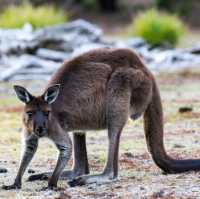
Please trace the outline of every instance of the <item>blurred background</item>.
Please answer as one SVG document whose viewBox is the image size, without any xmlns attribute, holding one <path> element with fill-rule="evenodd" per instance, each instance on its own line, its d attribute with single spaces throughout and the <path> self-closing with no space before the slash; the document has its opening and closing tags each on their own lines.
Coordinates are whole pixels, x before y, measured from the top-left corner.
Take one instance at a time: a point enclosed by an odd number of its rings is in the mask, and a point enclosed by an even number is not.
<svg viewBox="0 0 200 199">
<path fill-rule="evenodd" d="M 143 13 L 153 8 L 158 10 L 167 12 L 169 14 L 178 16 L 182 20 L 186 26 L 191 28 L 194 32 L 198 31 L 200 23 L 197 19 L 200 7 L 200 4 L 198 0 L 179 0 L 175 1 L 171 0 L 116 0 L 49 0 L 0 0 L 0 8 L 2 13 L 1 18 L 1 27 L 16 28 L 22 27 L 24 22 L 25 24 L 27 19 L 36 28 L 42 26 L 54 24 L 79 18 L 85 19 L 95 23 L 101 26 L 106 34 L 113 34 L 119 35 L 119 33 L 124 34 L 125 29 L 132 24 L 139 13 Z M 44 18 L 36 19 L 33 12 L 31 13 L 30 7 L 43 8 L 43 13 L 41 10 L 40 14 L 47 17 L 44 22 Z M 58 10 L 62 12 L 62 18 L 61 15 L 59 19 L 53 21 L 51 18 L 48 7 L 54 7 L 58 11 L 53 13 L 57 16 L 59 14 Z M 19 16 L 18 14 L 18 20 L 16 20 L 15 15 L 17 11 L 21 11 Z M 8 21 L 4 21 L 7 13 Z M 12 14 L 9 15 L 9 10 L 12 10 Z M 26 9 L 24 9 L 25 3 L 26 5 Z M 49 19 L 49 22 L 46 20 Z"/>
<path fill-rule="evenodd" d="M 158 0 L 108 0 L 48 0 L 26 0 L 22 1 L 16 0 L 1 0 L 0 5 L 1 12 L 0 17 L 0 70 L 2 73 L 0 76 L 0 81 L 35 79 L 48 80 L 51 74 L 61 65 L 64 60 L 75 56 L 91 49 L 102 47 L 127 47 L 137 51 L 147 64 L 149 68 L 155 72 L 177 70 L 194 67 L 198 68 L 197 66 L 200 62 L 198 54 L 200 53 L 199 40 L 199 26 L 198 13 L 200 8 L 200 4 L 198 0 L 185 1 L 181 0 L 174 1 Z"/>
<path fill-rule="evenodd" d="M 18 167 L 20 154 L 21 113 L 24 107 L 17 99 L 13 90 L 13 84 L 18 84 L 24 86 L 33 94 L 40 94 L 51 76 L 62 64 L 64 60 L 68 60 L 79 54 L 95 48 L 110 47 L 125 47 L 136 51 L 149 69 L 155 74 L 161 93 L 164 111 L 165 133 L 165 142 L 167 150 L 173 157 L 180 158 L 192 157 L 196 158 L 200 156 L 199 146 L 200 142 L 200 53 L 200 22 L 199 18 L 200 0 L 69 0 L 0 0 L 0 185 L 12 182 Z M 47 182 L 29 183 L 24 183 L 21 193 L 0 191 L 0 198 L 68 198 L 183 198 L 196 198 L 200 195 L 199 186 L 199 177 L 194 173 L 165 176 L 161 175 L 161 171 L 156 167 L 147 151 L 143 131 L 143 119 L 133 122 L 129 120 L 123 132 L 120 148 L 120 180 L 110 185 L 94 186 L 86 186 L 73 189 L 68 187 L 66 182 L 62 181 L 58 184 L 66 190 L 60 193 L 51 193 L 38 191 Z M 101 172 L 106 158 L 106 150 L 105 145 L 107 138 L 105 131 L 101 133 L 94 132 L 87 135 L 89 158 L 92 172 Z M 24 179 L 31 173 L 36 173 L 49 170 L 54 168 L 57 155 L 54 145 L 47 140 L 42 140 L 38 151 Z M 69 166 L 73 164 L 71 159 Z"/>
<path fill-rule="evenodd" d="M 169 1 L 163 0 L 102 0 L 1 0 L 0 5 L 1 11 L 8 13 L 9 7 L 18 6 L 19 10 L 21 7 L 21 14 L 20 18 L 29 19 L 24 12 L 27 11 L 23 9 L 23 4 L 29 4 L 27 5 L 37 7 L 51 6 L 62 10 L 64 15 L 70 20 L 74 19 L 79 18 L 87 19 L 100 25 L 102 25 L 102 27 L 106 33 L 113 33 L 119 34 L 119 32 L 123 32 L 126 27 L 132 23 L 135 18 L 140 12 L 144 12 L 150 9 L 154 8 L 158 10 L 166 11 L 170 14 L 174 14 L 180 17 L 184 22 L 188 26 L 198 30 L 200 23 L 197 19 L 199 11 L 200 6 L 198 0 L 193 0 L 189 1 L 185 0 L 178 0 L 176 1 L 170 0 Z M 14 28 L 24 24 L 17 22 L 15 24 L 7 21 L 7 24 L 3 25 L 3 19 L 1 19 L 1 27 L 10 27 Z M 40 24 L 48 25 L 53 22 L 45 23 L 38 20 L 37 24 L 34 26 L 41 26 Z M 42 14 L 47 16 L 51 14 L 45 13 L 45 7 Z M 61 18 L 60 22 L 64 22 Z M 13 17 L 9 16 L 10 20 Z M 13 8 L 12 11 L 17 10 Z M 55 22 L 53 23 L 58 23 L 60 21 Z M 119 25 L 122 26 L 120 29 Z M 13 16 L 15 13 L 13 11 Z M 31 16 L 31 13 L 28 14 Z"/>
</svg>

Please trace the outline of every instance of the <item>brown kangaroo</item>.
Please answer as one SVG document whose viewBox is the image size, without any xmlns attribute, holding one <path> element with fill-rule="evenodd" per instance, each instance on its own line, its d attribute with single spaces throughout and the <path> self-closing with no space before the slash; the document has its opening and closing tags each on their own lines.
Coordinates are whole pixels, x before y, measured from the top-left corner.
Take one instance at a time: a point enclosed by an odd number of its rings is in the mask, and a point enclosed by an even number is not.
<svg viewBox="0 0 200 199">
<path fill-rule="evenodd" d="M 24 126 L 26 147 L 19 171 L 14 184 L 10 186 L 6 186 L 7 189 L 20 188 L 21 184 L 21 178 L 37 147 L 37 139 L 44 136 L 48 137 L 54 141 L 60 151 L 60 155 L 55 169 L 53 173 L 46 173 L 30 176 L 29 180 L 45 179 L 49 177 L 49 188 L 56 187 L 59 176 L 68 179 L 73 179 L 68 183 L 72 186 L 93 183 L 104 183 L 109 182 L 117 178 L 118 172 L 118 155 L 120 136 L 123 128 L 129 116 L 134 120 L 141 116 L 144 112 L 144 126 L 148 149 L 157 165 L 165 172 L 170 173 L 176 173 L 200 169 L 200 160 L 178 160 L 170 158 L 165 151 L 163 141 L 163 117 L 161 101 L 159 93 L 154 77 L 135 53 L 128 49 L 110 49 L 104 48 L 91 51 L 83 54 L 65 63 L 54 75 L 51 79 L 44 94 L 38 97 L 33 97 L 28 91 L 21 87 L 15 85 L 15 89 L 19 99 L 26 103 L 24 114 Z M 108 138 L 109 142 L 108 157 L 103 173 L 98 175 L 87 175 L 89 171 L 85 138 L 84 132 L 91 130 L 98 130 L 101 129 L 108 129 Z M 68 135 L 69 130 L 75 133 L 73 134 L 74 156 L 74 164 L 71 171 L 62 171 L 70 156 L 71 152 L 71 142 Z"/>
</svg>

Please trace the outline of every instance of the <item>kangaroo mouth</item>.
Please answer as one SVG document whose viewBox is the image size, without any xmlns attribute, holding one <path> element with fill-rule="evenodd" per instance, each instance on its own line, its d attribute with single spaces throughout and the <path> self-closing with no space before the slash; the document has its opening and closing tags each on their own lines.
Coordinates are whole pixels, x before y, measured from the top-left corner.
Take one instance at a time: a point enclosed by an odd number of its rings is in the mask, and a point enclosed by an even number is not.
<svg viewBox="0 0 200 199">
<path fill-rule="evenodd" d="M 48 132 L 47 129 L 43 129 L 34 133 L 38 138 L 39 138 L 47 136 Z"/>
</svg>

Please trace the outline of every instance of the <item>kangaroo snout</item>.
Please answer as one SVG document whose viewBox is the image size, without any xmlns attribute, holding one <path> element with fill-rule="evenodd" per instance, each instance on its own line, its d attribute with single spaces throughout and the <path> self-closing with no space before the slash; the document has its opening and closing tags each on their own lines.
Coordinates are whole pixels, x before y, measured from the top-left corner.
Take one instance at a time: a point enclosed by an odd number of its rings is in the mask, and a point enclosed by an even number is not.
<svg viewBox="0 0 200 199">
<path fill-rule="evenodd" d="M 46 135 L 47 133 L 47 128 L 44 126 L 38 126 L 36 127 L 35 128 L 34 132 L 38 137 L 42 137 Z"/>
</svg>

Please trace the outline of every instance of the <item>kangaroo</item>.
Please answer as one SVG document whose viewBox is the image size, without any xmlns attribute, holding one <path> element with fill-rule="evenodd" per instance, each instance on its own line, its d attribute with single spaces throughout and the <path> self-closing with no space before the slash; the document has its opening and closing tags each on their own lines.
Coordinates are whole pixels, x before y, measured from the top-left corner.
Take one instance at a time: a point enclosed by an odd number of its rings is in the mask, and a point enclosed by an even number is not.
<svg viewBox="0 0 200 199">
<path fill-rule="evenodd" d="M 52 175 L 50 172 L 30 176 L 29 181 L 38 180 L 49 179 L 49 187 L 56 186 L 58 178 L 71 179 L 68 183 L 72 186 L 94 183 L 105 183 L 110 182 L 116 179 L 118 175 L 118 157 L 119 145 L 121 133 L 126 122 L 129 117 L 135 120 L 143 115 L 144 119 L 144 127 L 148 150 L 157 166 L 167 173 L 177 173 L 200 169 L 200 159 L 176 160 L 167 155 L 165 151 L 163 139 L 163 117 L 162 106 L 158 88 L 155 80 L 152 74 L 146 67 L 140 58 L 132 51 L 128 49 L 116 49 L 102 48 L 85 53 L 64 63 L 62 67 L 56 72 L 48 83 L 46 92 L 40 98 L 33 98 L 24 88 L 16 89 L 18 96 L 21 100 L 26 102 L 25 115 L 30 114 L 27 112 L 28 106 L 36 100 L 41 115 L 42 103 L 46 105 L 51 118 L 48 128 L 42 128 L 42 135 L 46 132 L 57 145 L 61 152 L 56 168 Z M 89 168 L 87 156 L 86 141 L 86 137 L 85 132 L 92 130 L 99 130 L 101 129 L 107 129 L 109 142 L 107 162 L 102 173 L 97 175 L 89 175 Z M 72 170 L 62 172 L 64 167 L 68 160 L 71 152 L 71 145 L 68 134 L 71 130 L 73 133 L 73 146 L 74 150 L 73 157 L 74 164 Z M 30 159 L 31 155 L 25 156 L 20 167 L 18 176 L 15 181 L 14 186 L 8 188 L 18 187 L 22 175 Z M 38 119 L 35 122 L 35 129 L 30 129 L 36 137 L 41 137 L 41 134 L 37 135 L 37 127 L 39 123 Z M 35 151 L 37 142 L 31 141 L 32 145 L 26 150 L 32 151 L 31 154 Z M 31 111 L 31 118 L 39 118 L 39 113 Z"/>
</svg>

